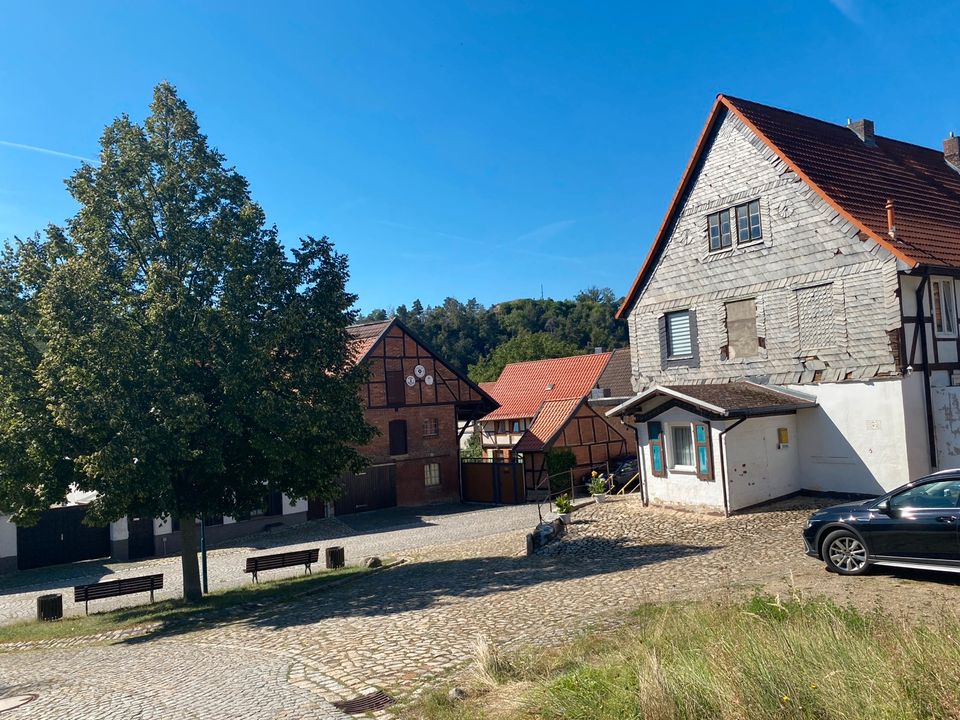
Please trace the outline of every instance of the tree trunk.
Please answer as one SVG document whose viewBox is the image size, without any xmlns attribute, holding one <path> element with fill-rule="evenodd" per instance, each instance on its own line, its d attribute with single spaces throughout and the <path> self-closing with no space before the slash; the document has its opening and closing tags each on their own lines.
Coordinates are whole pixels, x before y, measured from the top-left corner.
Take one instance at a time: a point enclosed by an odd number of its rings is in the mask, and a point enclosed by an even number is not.
<svg viewBox="0 0 960 720">
<path fill-rule="evenodd" d="M 197 543 L 198 539 L 195 515 L 182 515 L 180 521 L 181 543 L 181 562 L 183 586 L 183 599 L 193 603 L 201 601 L 202 597 L 198 559 L 198 550 Z"/>
</svg>

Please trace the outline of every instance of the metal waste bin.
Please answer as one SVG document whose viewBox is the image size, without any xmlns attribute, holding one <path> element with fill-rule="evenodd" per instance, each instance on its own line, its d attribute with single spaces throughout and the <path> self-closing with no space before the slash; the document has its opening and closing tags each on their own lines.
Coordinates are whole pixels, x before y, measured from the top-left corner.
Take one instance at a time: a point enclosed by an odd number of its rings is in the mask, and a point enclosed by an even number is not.
<svg viewBox="0 0 960 720">
<path fill-rule="evenodd" d="M 344 548 L 340 546 L 327 547 L 325 551 L 326 567 L 328 569 L 342 568 L 345 564 L 345 555 Z"/>
<path fill-rule="evenodd" d="M 49 621 L 61 619 L 63 616 L 63 598 L 61 594 L 48 594 L 37 597 L 37 619 L 40 621 Z"/>
</svg>

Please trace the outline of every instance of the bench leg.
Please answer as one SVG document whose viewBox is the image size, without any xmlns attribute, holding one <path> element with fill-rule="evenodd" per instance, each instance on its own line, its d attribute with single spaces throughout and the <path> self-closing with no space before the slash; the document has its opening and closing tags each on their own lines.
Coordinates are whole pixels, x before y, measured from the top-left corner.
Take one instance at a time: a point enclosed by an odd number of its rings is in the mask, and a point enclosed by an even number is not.
<svg viewBox="0 0 960 720">
<path fill-rule="evenodd" d="M 311 565 L 312 564 L 308 563 L 306 564 L 305 565 L 305 574 L 312 574 L 312 570 Z"/>
<path fill-rule="evenodd" d="M 152 587 L 150 590 L 150 599 L 151 605 L 154 601 L 154 590 Z"/>
<path fill-rule="evenodd" d="M 85 615 L 88 615 L 89 613 L 89 605 L 88 600 L 85 600 Z"/>
<path fill-rule="evenodd" d="M 255 569 L 252 573 L 254 583 L 258 583 L 258 575 L 256 570 Z"/>
</svg>

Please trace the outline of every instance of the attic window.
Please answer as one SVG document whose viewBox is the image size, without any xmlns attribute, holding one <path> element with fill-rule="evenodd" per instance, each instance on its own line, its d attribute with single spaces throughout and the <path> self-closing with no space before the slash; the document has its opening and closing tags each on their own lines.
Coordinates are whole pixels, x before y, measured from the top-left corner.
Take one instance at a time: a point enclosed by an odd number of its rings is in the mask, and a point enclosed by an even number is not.
<svg viewBox="0 0 960 720">
<path fill-rule="evenodd" d="M 713 252 L 724 250 L 732 247 L 734 234 L 736 235 L 738 245 L 748 244 L 762 239 L 762 228 L 760 218 L 760 209 L 758 199 L 747 203 L 709 215 L 708 220 L 709 250 Z"/>
<path fill-rule="evenodd" d="M 547 383 L 546 389 L 547 391 L 551 391 L 555 388 L 555 384 L 551 383 L 549 383 L 548 385 Z"/>
</svg>

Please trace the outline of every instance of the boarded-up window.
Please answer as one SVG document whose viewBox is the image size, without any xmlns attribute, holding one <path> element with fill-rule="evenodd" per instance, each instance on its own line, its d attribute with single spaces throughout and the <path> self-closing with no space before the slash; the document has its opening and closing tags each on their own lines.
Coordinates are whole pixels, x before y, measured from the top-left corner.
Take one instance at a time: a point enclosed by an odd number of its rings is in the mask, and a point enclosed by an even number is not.
<svg viewBox="0 0 960 720">
<path fill-rule="evenodd" d="M 405 392 L 406 382 L 402 371 L 387 370 L 385 374 L 386 380 L 386 388 L 387 404 L 392 406 L 405 405 Z"/>
<path fill-rule="evenodd" d="M 756 304 L 754 299 L 729 302 L 725 304 L 726 314 L 728 356 L 731 359 L 737 358 L 756 357 L 758 350 L 758 339 L 756 327 Z"/>
<path fill-rule="evenodd" d="M 691 356 L 693 351 L 689 311 L 683 311 L 667 313 L 665 317 L 666 325 L 667 354 L 668 358 L 685 357 Z"/>
<path fill-rule="evenodd" d="M 406 420 L 395 420 L 389 422 L 388 430 L 389 436 L 389 448 L 390 455 L 401 455 L 407 453 L 407 424 Z"/>
<path fill-rule="evenodd" d="M 796 290 L 799 325 L 800 355 L 811 355 L 823 350 L 835 349 L 836 343 L 834 324 L 833 289 L 832 283 Z"/>
</svg>

